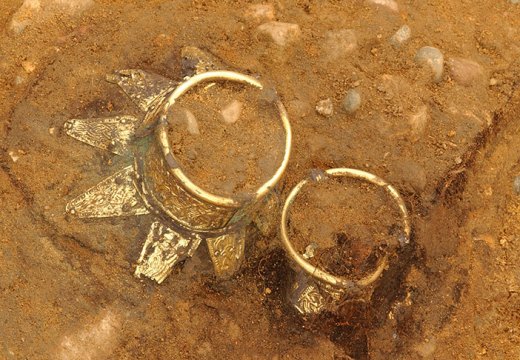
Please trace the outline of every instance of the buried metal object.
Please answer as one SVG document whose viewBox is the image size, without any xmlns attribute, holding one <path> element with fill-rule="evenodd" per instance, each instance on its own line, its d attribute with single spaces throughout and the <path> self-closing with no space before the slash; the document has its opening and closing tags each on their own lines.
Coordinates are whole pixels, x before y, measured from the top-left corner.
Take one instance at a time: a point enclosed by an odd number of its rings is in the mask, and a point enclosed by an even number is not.
<svg viewBox="0 0 520 360">
<path fill-rule="evenodd" d="M 316 315 L 325 310 L 331 310 L 346 296 L 357 296 L 365 290 L 369 291 L 371 285 L 377 281 L 388 266 L 389 254 L 385 253 L 380 259 L 374 269 L 359 280 L 354 280 L 344 277 L 336 276 L 313 265 L 307 261 L 308 255 L 299 253 L 294 247 L 289 237 L 289 214 L 291 206 L 298 194 L 305 185 L 313 181 L 317 182 L 336 177 L 348 177 L 363 180 L 384 188 L 396 203 L 401 215 L 402 225 L 402 231 L 399 241 L 401 247 L 408 246 L 410 242 L 411 227 L 409 214 L 404 201 L 396 189 L 385 181 L 373 174 L 360 170 L 348 168 L 337 168 L 324 171 L 313 172 L 309 178 L 303 180 L 294 187 L 287 198 L 283 208 L 281 220 L 281 239 L 286 252 L 295 270 L 295 278 L 289 290 L 289 300 L 299 313 L 305 316 Z"/>
<path fill-rule="evenodd" d="M 196 48 L 188 47 L 183 49 L 184 82 L 177 83 L 158 75 L 139 70 L 122 70 L 108 77 L 108 81 L 118 84 L 146 115 L 141 119 L 128 115 L 105 118 L 68 120 L 64 125 L 66 133 L 77 140 L 118 155 L 128 156 L 130 164 L 102 181 L 68 203 L 66 211 L 81 218 L 95 218 L 152 214 L 154 218 L 135 269 L 135 276 L 144 275 L 160 283 L 168 276 L 174 265 L 193 255 L 202 241 L 206 241 L 216 274 L 220 278 L 228 278 L 238 270 L 243 261 L 247 227 L 253 222 L 261 207 L 268 206 L 274 196 L 273 190 L 281 178 L 289 160 L 292 135 L 287 113 L 281 101 L 276 97 L 273 103 L 278 110 L 285 134 L 285 146 L 283 160 L 272 177 L 247 198 L 223 197 L 212 194 L 199 187 L 186 176 L 171 150 L 171 145 L 167 134 L 169 127 L 167 120 L 168 109 L 184 94 L 198 84 L 209 82 L 229 81 L 241 83 L 261 90 L 264 86 L 254 77 L 231 71 L 216 70 L 219 66 L 209 56 Z"/>
</svg>

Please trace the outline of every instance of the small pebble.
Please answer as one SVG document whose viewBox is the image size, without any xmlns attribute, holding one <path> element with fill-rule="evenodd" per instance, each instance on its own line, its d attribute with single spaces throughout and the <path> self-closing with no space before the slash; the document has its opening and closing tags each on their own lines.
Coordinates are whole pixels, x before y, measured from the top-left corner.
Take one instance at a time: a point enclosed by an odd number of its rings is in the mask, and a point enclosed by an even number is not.
<svg viewBox="0 0 520 360">
<path fill-rule="evenodd" d="M 196 119 L 195 115 L 191 112 L 189 110 L 185 109 L 185 111 L 187 127 L 188 132 L 193 135 L 199 135 L 200 133 L 197 120 Z"/>
<path fill-rule="evenodd" d="M 491 86 L 494 86 L 498 84 L 498 80 L 494 78 L 491 78 L 489 82 L 490 87 Z"/>
<path fill-rule="evenodd" d="M 296 99 L 291 101 L 287 104 L 289 113 L 291 116 L 293 115 L 301 118 L 307 116 L 312 112 L 312 108 L 311 104 L 307 103 L 307 102 Z"/>
<path fill-rule="evenodd" d="M 419 138 L 425 131 L 428 119 L 428 110 L 427 106 L 423 105 L 419 109 L 416 113 L 409 115 L 409 122 L 411 129 L 412 136 L 414 141 L 418 140 Z"/>
<path fill-rule="evenodd" d="M 301 31 L 299 25 L 291 23 L 288 23 L 272 21 L 261 25 L 257 29 L 259 34 L 267 37 L 271 40 L 276 44 L 280 46 L 285 46 L 298 40 L 301 34 Z"/>
<path fill-rule="evenodd" d="M 50 135 L 54 135 L 55 133 L 55 127 L 52 127 L 48 129 L 48 131 Z"/>
<path fill-rule="evenodd" d="M 315 255 L 315 251 L 318 247 L 318 245 L 314 242 L 313 242 L 307 246 L 303 255 L 304 260 L 305 259 L 309 259 L 314 257 Z"/>
<path fill-rule="evenodd" d="M 240 117 L 243 106 L 241 102 L 237 100 L 234 100 L 226 106 L 221 112 L 224 122 L 228 124 L 232 124 L 236 122 L 239 118 Z"/>
<path fill-rule="evenodd" d="M 468 59 L 458 58 L 450 58 L 447 62 L 448 67 L 450 71 L 450 74 L 454 81 L 464 86 L 469 86 L 475 83 L 484 78 L 484 71 L 481 65 L 474 61 Z"/>
<path fill-rule="evenodd" d="M 419 65 L 425 65 L 429 66 L 432 71 L 434 81 L 438 82 L 442 80 L 443 69 L 444 65 L 444 57 L 441 51 L 434 47 L 427 46 L 420 49 L 419 50 L 416 55 L 415 60 Z"/>
<path fill-rule="evenodd" d="M 15 152 L 13 151 L 11 151 L 8 153 L 12 160 L 12 161 L 16 163 L 19 159 L 19 156 L 15 154 Z"/>
<path fill-rule="evenodd" d="M 332 101 L 329 97 L 328 99 L 322 100 L 317 103 L 316 108 L 317 113 L 323 116 L 328 117 L 332 116 L 333 114 L 333 105 Z"/>
<path fill-rule="evenodd" d="M 322 46 L 322 50 L 326 59 L 332 61 L 337 60 L 341 58 L 346 56 L 356 50 L 357 46 L 357 39 L 356 35 L 354 31 L 350 29 L 342 29 L 340 30 L 330 31 L 326 33 L 324 41 Z"/>
<path fill-rule="evenodd" d="M 36 65 L 33 62 L 29 61 L 23 61 L 22 64 L 21 64 L 26 73 L 30 74 L 31 73 L 36 69 Z"/>
<path fill-rule="evenodd" d="M 370 3 L 377 5 L 385 6 L 386 7 L 390 10 L 397 12 L 399 10 L 397 2 L 393 0 L 369 0 Z"/>
<path fill-rule="evenodd" d="M 17 75 L 14 80 L 14 84 L 15 86 L 19 86 L 23 84 L 27 81 L 27 77 L 24 75 Z"/>
<path fill-rule="evenodd" d="M 424 167 L 420 164 L 410 159 L 400 159 L 393 167 L 392 169 L 395 173 L 399 181 L 406 185 L 411 190 L 414 192 L 421 193 L 426 188 L 427 182 L 427 175 Z"/>
<path fill-rule="evenodd" d="M 399 46 L 401 45 L 410 39 L 411 35 L 411 30 L 409 26 L 408 25 L 404 25 L 399 29 L 398 29 L 396 33 L 390 38 L 390 43 L 395 46 Z"/>
<path fill-rule="evenodd" d="M 262 23 L 266 21 L 273 21 L 275 18 L 275 10 L 273 4 L 252 4 L 247 7 L 245 14 L 245 18 L 257 23 Z"/>
<path fill-rule="evenodd" d="M 343 100 L 342 105 L 343 103 L 343 108 L 349 113 L 353 113 L 359 109 L 361 105 L 361 97 L 360 93 L 356 90 L 352 89 L 347 92 L 347 93 Z"/>
<path fill-rule="evenodd" d="M 516 194 L 520 195 L 520 176 L 516 176 L 513 183 L 513 187 Z"/>
</svg>

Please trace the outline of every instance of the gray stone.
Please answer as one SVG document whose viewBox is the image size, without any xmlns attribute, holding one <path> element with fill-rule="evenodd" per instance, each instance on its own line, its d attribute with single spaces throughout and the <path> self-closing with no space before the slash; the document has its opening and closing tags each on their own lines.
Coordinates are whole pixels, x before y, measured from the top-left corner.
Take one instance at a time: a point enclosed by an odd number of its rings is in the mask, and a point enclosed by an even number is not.
<svg viewBox="0 0 520 360">
<path fill-rule="evenodd" d="M 349 113 L 353 113 L 359 109 L 361 105 L 361 97 L 360 93 L 356 90 L 352 89 L 347 92 L 347 93 L 344 98 L 342 103 L 344 110 L 348 112 Z"/>
<path fill-rule="evenodd" d="M 435 47 L 425 46 L 420 49 L 417 53 L 415 59 L 416 63 L 420 65 L 427 66 L 430 68 L 433 74 L 433 79 L 436 83 L 442 80 L 443 71 L 444 67 L 444 57 L 441 51 Z"/>
</svg>

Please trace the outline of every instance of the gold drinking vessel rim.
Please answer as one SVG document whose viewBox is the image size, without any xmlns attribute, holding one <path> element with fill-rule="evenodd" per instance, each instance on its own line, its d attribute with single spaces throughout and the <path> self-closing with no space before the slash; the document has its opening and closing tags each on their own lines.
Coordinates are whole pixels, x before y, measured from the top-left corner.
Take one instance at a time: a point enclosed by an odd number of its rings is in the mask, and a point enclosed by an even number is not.
<svg viewBox="0 0 520 360">
<path fill-rule="evenodd" d="M 309 275 L 319 281 L 340 289 L 347 288 L 353 281 L 347 278 L 336 276 L 317 267 L 308 262 L 303 256 L 296 251 L 291 242 L 288 235 L 288 216 L 290 208 L 297 195 L 305 185 L 311 181 L 310 179 L 304 179 L 297 184 L 292 190 L 286 200 L 282 211 L 281 222 L 281 238 L 285 249 L 290 258 Z M 331 177 L 349 177 L 364 180 L 373 184 L 384 188 L 396 202 L 401 213 L 403 230 L 406 237 L 405 243 L 408 243 L 411 231 L 410 218 L 404 201 L 397 190 L 391 185 L 384 180 L 373 174 L 360 170 L 349 168 L 336 168 L 326 170 L 325 174 Z M 363 278 L 356 281 L 356 284 L 360 286 L 368 286 L 377 280 L 386 267 L 388 262 L 388 253 L 379 262 L 378 266 L 374 271 Z M 317 181 L 324 180 L 321 176 Z"/>
<path fill-rule="evenodd" d="M 184 188 L 188 190 L 191 194 L 203 201 L 219 206 L 228 207 L 240 207 L 243 203 L 240 199 L 216 195 L 208 192 L 193 183 L 180 167 L 173 154 L 167 134 L 168 126 L 166 119 L 166 114 L 168 110 L 176 101 L 181 96 L 200 83 L 211 81 L 232 81 L 253 86 L 261 90 L 264 86 L 258 80 L 251 76 L 231 71 L 209 71 L 189 78 L 179 85 L 169 96 L 164 102 L 161 111 L 161 119 L 158 124 L 156 131 L 156 136 L 161 148 L 166 161 L 169 166 L 170 173 L 176 177 Z M 254 199 L 260 199 L 272 189 L 281 178 L 287 166 L 290 156 L 292 137 L 292 132 L 287 112 L 284 106 L 280 100 L 276 98 L 275 103 L 279 113 L 285 133 L 285 143 L 284 156 L 280 166 L 272 177 L 258 188 L 254 194 Z"/>
</svg>

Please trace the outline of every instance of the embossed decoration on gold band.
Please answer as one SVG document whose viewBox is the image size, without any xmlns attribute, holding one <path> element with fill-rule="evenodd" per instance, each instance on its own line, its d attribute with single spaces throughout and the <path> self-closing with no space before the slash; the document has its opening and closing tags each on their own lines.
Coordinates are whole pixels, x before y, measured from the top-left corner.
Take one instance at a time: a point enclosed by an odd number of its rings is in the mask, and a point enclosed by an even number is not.
<svg viewBox="0 0 520 360">
<path fill-rule="evenodd" d="M 313 179 L 304 179 L 294 187 L 287 198 L 283 207 L 280 225 L 282 243 L 287 255 L 295 266 L 298 277 L 290 292 L 290 300 L 295 308 L 304 315 L 311 315 L 323 310 L 328 296 L 333 301 L 337 300 L 350 289 L 367 287 L 375 282 L 381 276 L 388 264 L 388 253 L 382 257 L 373 271 L 364 277 L 356 281 L 343 277 L 336 276 L 313 265 L 304 258 L 294 247 L 289 237 L 288 223 L 290 209 L 292 204 L 303 187 L 311 181 L 322 181 L 330 177 L 348 177 L 363 180 L 383 188 L 395 202 L 400 212 L 404 238 L 400 243 L 405 246 L 409 244 L 411 231 L 410 217 L 405 203 L 398 191 L 384 180 L 373 174 L 352 168 L 333 168 L 325 171 Z"/>
<path fill-rule="evenodd" d="M 216 58 L 194 47 L 184 47 L 181 52 L 183 63 L 183 82 L 177 83 L 162 76 L 137 69 L 120 70 L 106 77 L 108 81 L 118 85 L 143 113 L 139 115 L 120 115 L 108 118 L 72 119 L 64 124 L 65 133 L 82 142 L 127 158 L 128 165 L 69 202 L 66 209 L 72 216 L 98 218 L 113 216 L 132 216 L 150 214 L 154 217 L 135 270 L 135 276 L 143 275 L 160 283 L 164 281 L 175 265 L 193 255 L 202 240 L 206 240 L 217 277 L 224 278 L 232 276 L 239 268 L 243 260 L 246 237 L 246 227 L 256 222 L 255 215 L 260 207 L 274 201 L 263 202 L 263 197 L 273 198 L 272 191 L 281 178 L 289 160 L 292 134 L 286 110 L 278 98 L 275 102 L 285 134 L 284 157 L 276 172 L 248 198 L 223 197 L 206 192 L 190 180 L 182 171 L 172 153 L 167 135 L 166 113 L 176 100 L 194 86 L 203 82 L 232 81 L 262 89 L 263 85 L 254 77 L 231 71 L 226 71 Z"/>
</svg>

